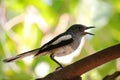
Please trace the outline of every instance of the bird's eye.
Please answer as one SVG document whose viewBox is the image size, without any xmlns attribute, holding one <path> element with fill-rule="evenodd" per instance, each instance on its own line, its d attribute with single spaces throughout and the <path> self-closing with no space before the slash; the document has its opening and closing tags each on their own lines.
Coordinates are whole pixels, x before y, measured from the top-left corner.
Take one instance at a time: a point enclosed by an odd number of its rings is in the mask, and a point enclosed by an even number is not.
<svg viewBox="0 0 120 80">
<path fill-rule="evenodd" d="M 81 30 L 81 27 L 79 27 L 79 30 Z"/>
<path fill-rule="evenodd" d="M 81 29 L 79 26 L 79 31 Z"/>
</svg>

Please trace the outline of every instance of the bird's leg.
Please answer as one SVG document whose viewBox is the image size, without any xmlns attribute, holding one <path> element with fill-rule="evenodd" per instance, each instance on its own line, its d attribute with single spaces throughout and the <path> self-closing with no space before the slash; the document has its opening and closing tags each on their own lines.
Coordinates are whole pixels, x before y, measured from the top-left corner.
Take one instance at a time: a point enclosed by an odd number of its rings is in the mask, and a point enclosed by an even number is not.
<svg viewBox="0 0 120 80">
<path fill-rule="evenodd" d="M 60 68 L 64 68 L 63 67 L 58 61 L 54 59 L 54 54 L 52 54 L 51 53 L 50 58 L 60 66 Z"/>
</svg>

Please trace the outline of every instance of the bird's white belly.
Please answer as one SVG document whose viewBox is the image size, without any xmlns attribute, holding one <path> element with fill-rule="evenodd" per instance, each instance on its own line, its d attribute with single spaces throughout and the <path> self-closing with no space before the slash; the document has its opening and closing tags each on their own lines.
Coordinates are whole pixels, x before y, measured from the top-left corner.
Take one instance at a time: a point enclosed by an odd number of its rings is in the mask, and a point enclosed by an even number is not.
<svg viewBox="0 0 120 80">
<path fill-rule="evenodd" d="M 66 45 L 68 46 L 63 46 L 63 47 L 52 50 L 50 52 L 54 54 L 54 56 L 61 57 L 59 56 L 64 56 L 73 52 L 74 50 L 74 49 L 70 47 L 72 46 L 70 46 Z"/>
</svg>

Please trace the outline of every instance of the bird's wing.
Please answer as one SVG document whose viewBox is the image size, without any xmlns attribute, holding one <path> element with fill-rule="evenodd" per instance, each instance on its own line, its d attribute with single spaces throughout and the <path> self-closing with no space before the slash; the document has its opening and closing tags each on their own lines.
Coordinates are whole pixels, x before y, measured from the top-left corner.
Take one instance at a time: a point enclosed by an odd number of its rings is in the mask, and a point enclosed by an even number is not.
<svg viewBox="0 0 120 80">
<path fill-rule="evenodd" d="M 57 48 L 67 45 L 73 42 L 73 39 L 71 35 L 69 34 L 64 33 L 62 34 L 61 34 L 54 38 L 50 41 L 41 47 L 40 51 L 39 52 L 35 54 L 35 57 L 42 53 L 42 52 L 51 50 Z"/>
</svg>

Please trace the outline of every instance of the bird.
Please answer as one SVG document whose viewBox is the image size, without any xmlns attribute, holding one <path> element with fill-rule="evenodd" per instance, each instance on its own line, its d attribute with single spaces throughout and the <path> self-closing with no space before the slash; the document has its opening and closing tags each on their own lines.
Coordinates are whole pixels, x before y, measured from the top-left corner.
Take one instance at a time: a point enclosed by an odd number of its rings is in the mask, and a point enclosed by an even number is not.
<svg viewBox="0 0 120 80">
<path fill-rule="evenodd" d="M 9 58 L 6 58 L 2 61 L 6 63 L 15 61 L 23 58 L 27 56 L 33 55 L 35 57 L 43 56 L 44 55 L 49 54 L 51 59 L 59 65 L 59 67 L 63 68 L 63 67 L 59 61 L 58 61 L 54 58 L 55 56 L 58 57 L 64 56 L 70 54 L 76 50 L 80 44 L 81 43 L 81 39 L 87 34 L 91 35 L 95 35 L 94 34 L 87 32 L 85 32 L 85 30 L 93 28 L 95 28 L 94 26 L 90 26 L 88 27 L 84 25 L 80 24 L 74 24 L 64 32 L 53 38 L 53 39 L 46 43 L 44 45 L 39 48 L 28 51 L 17 55 Z"/>
</svg>

